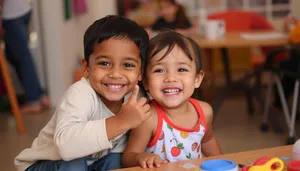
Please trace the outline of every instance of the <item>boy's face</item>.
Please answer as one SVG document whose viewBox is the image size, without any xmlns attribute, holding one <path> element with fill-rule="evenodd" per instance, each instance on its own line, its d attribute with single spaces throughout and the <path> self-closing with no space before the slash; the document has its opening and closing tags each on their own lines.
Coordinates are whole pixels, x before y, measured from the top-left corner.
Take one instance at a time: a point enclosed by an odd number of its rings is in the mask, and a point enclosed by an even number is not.
<svg viewBox="0 0 300 171">
<path fill-rule="evenodd" d="M 84 62 L 84 68 L 87 73 L 89 81 L 94 90 L 99 94 L 104 102 L 108 101 L 111 102 L 118 102 L 122 100 L 124 96 L 133 90 L 135 86 L 141 78 L 141 60 L 139 54 L 139 50 L 135 43 L 127 39 L 117 39 L 111 38 L 100 43 L 95 45 L 93 52 L 90 56 L 89 63 Z"/>
</svg>

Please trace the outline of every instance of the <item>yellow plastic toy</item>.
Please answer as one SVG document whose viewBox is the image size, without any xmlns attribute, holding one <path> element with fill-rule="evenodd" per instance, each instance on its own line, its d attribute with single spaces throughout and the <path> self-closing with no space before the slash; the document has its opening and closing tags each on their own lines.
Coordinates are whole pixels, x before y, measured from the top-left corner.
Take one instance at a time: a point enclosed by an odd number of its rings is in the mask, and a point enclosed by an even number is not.
<svg viewBox="0 0 300 171">
<path fill-rule="evenodd" d="M 278 171 L 282 171 L 284 169 L 284 165 L 283 161 L 278 158 L 273 158 L 271 159 L 264 164 L 262 165 L 258 165 L 252 166 L 251 169 L 250 167 L 248 171 Z M 277 168 L 274 170 L 274 169 L 272 170 L 272 166 L 273 164 L 277 164 Z"/>
</svg>

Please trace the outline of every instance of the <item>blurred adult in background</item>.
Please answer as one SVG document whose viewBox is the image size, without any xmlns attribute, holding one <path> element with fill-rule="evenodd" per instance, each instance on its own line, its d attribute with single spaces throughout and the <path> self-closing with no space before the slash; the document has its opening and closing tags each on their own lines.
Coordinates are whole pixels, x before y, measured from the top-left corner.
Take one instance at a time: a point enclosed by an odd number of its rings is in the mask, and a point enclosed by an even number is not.
<svg viewBox="0 0 300 171">
<path fill-rule="evenodd" d="M 131 0 L 126 3 L 125 1 L 127 0 L 117 0 L 117 9 L 118 15 L 123 16 L 127 16 L 129 11 L 126 11 L 129 9 L 126 9 L 126 7 L 130 8 L 130 10 L 134 10 L 138 8 L 139 8 L 141 2 L 139 1 L 141 0 Z"/>
<path fill-rule="evenodd" d="M 126 17 L 133 20 L 139 24 L 141 26 L 145 28 L 147 28 L 151 26 L 153 24 L 157 17 L 157 5 L 156 1 L 150 0 L 138 0 L 139 4 L 136 4 L 135 8 L 131 7 L 126 14 Z M 126 7 L 126 5 L 123 6 Z"/>
<path fill-rule="evenodd" d="M 184 7 L 176 2 L 176 0 L 158 0 L 159 14 L 159 16 L 156 21 L 152 24 L 151 29 L 148 29 L 148 33 L 152 34 L 153 31 L 159 31 L 165 29 L 172 29 L 182 34 L 192 34 L 196 32 L 196 30 L 192 25 L 186 14 Z"/>
<path fill-rule="evenodd" d="M 0 23 L 5 31 L 3 36 L 5 44 L 5 50 L 6 58 L 15 69 L 24 90 L 25 101 L 26 100 L 25 104 L 21 106 L 21 112 L 25 113 L 30 112 L 37 112 L 41 111 L 44 106 L 50 105 L 50 100 L 45 95 L 40 84 L 37 74 L 33 59 L 28 46 L 29 40 L 29 26 L 31 15 L 31 7 L 27 0 L 0 0 L 1 10 L 1 17 L 2 21 Z"/>
</svg>

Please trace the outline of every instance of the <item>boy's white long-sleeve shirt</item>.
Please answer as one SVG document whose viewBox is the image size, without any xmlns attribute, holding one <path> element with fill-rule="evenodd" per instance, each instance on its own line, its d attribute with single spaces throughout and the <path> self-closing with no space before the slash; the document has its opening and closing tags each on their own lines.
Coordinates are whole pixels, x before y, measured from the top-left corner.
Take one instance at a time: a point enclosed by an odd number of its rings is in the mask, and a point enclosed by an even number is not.
<svg viewBox="0 0 300 171">
<path fill-rule="evenodd" d="M 84 78 L 74 84 L 66 91 L 53 116 L 46 126 L 41 130 L 37 138 L 33 142 L 31 147 L 22 151 L 15 159 L 15 165 L 18 171 L 23 171 L 38 160 L 63 160 L 67 161 L 88 156 L 90 163 L 104 156 L 110 152 L 121 152 L 124 150 L 126 143 L 126 135 L 122 134 L 115 138 L 109 141 L 106 132 L 106 124 L 105 119 L 114 115 L 105 105 L 101 100 L 99 96 L 90 85 L 86 79 Z"/>
</svg>

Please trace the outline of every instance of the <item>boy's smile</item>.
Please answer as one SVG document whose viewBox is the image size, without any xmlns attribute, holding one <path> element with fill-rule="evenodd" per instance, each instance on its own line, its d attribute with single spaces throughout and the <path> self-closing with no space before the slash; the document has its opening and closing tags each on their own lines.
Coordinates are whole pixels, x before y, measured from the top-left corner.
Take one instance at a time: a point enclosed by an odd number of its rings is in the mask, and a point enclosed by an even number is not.
<svg viewBox="0 0 300 171">
<path fill-rule="evenodd" d="M 114 91 L 115 92 L 120 91 L 124 88 L 125 88 L 126 85 L 124 84 L 104 84 L 110 91 Z"/>
<path fill-rule="evenodd" d="M 104 103 L 122 102 L 122 100 L 126 94 L 130 93 L 141 78 L 141 60 L 139 54 L 139 50 L 136 44 L 130 40 L 125 38 L 112 38 L 103 41 L 99 44 L 94 45 L 94 50 L 89 59 L 89 64 L 84 64 L 85 68 L 88 72 L 88 78 L 90 83 L 93 88 L 100 96 Z"/>
</svg>

